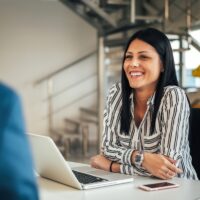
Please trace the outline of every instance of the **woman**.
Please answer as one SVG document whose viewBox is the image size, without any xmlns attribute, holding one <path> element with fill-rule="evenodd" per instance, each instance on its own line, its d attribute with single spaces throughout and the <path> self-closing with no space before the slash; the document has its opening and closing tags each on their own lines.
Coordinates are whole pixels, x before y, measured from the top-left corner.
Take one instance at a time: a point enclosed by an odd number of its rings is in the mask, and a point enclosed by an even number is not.
<svg viewBox="0 0 200 200">
<path fill-rule="evenodd" d="M 102 155 L 97 155 L 91 159 L 91 166 L 113 172 L 119 172 L 127 174 L 136 174 L 148 176 L 155 176 L 162 179 L 170 179 L 175 176 L 182 177 L 189 179 L 197 179 L 196 173 L 191 163 L 191 159 L 188 139 L 190 107 L 185 93 L 178 85 L 175 69 L 173 55 L 170 43 L 165 34 L 153 28 L 149 28 L 136 32 L 130 39 L 124 52 L 121 83 L 116 84 L 110 89 L 104 116 L 104 129 L 102 145 Z"/>
</svg>

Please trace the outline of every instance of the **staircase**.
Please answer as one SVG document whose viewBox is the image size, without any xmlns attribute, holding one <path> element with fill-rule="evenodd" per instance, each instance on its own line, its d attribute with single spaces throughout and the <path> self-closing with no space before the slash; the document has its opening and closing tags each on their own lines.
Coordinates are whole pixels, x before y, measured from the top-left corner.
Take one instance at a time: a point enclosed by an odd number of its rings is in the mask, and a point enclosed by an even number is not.
<svg viewBox="0 0 200 200">
<path fill-rule="evenodd" d="M 97 110 L 97 68 L 93 67 L 96 65 L 96 50 L 84 56 L 56 71 L 42 78 L 35 82 L 35 86 L 42 85 L 47 85 L 47 97 L 43 101 L 48 103 L 48 114 L 47 116 L 49 124 L 49 134 L 54 140 L 65 157 L 72 155 L 83 154 L 85 157 L 88 153 L 88 147 L 90 139 L 89 136 L 90 128 L 91 124 L 96 126 L 96 130 L 98 125 L 97 118 L 97 111 L 95 117 L 95 112 L 90 110 L 91 105 Z M 97 130 L 91 134 L 97 135 Z M 92 115 L 92 118 L 89 116 Z"/>
</svg>

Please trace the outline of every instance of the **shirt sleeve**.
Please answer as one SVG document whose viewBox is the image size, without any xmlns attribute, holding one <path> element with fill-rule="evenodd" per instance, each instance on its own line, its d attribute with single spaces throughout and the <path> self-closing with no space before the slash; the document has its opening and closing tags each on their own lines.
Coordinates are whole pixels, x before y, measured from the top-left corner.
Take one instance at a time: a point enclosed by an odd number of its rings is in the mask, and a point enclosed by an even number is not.
<svg viewBox="0 0 200 200">
<path fill-rule="evenodd" d="M 103 126 L 104 126 L 103 130 L 102 147 L 102 153 L 110 160 L 112 160 L 122 164 L 130 165 L 131 167 L 131 156 L 134 149 L 123 147 L 120 143 L 119 139 L 116 133 L 117 126 L 120 121 L 121 99 L 121 93 L 120 88 L 118 85 L 114 85 L 111 89 L 108 96 L 107 101 L 106 108 L 104 112 L 104 121 Z"/>
<path fill-rule="evenodd" d="M 185 92 L 180 88 L 176 87 L 167 91 L 165 95 L 164 94 L 164 99 L 162 111 L 163 115 L 162 126 L 161 149 L 160 148 L 161 154 L 162 154 L 172 158 L 176 160 L 182 157 L 185 147 L 186 149 L 186 144 L 188 143 L 189 121 L 190 110 L 188 101 Z"/>
</svg>

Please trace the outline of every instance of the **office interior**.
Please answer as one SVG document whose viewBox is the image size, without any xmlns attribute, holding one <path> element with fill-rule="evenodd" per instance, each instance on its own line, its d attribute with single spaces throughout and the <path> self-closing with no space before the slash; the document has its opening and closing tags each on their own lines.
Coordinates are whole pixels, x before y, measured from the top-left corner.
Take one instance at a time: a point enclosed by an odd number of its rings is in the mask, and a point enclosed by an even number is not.
<svg viewBox="0 0 200 200">
<path fill-rule="evenodd" d="M 176 71 L 180 85 L 187 93 L 193 107 L 200 107 L 200 5 L 200 0 L 74 0 L 0 0 L 0 25 L 1 29 L 0 40 L 0 80 L 13 87 L 21 95 L 26 122 L 27 132 L 51 136 L 66 160 L 89 163 L 90 157 L 100 152 L 103 121 L 103 113 L 107 94 L 111 85 L 120 80 L 123 50 L 128 37 L 136 31 L 146 27 L 155 27 L 165 32 L 170 39 L 175 57 Z"/>
</svg>

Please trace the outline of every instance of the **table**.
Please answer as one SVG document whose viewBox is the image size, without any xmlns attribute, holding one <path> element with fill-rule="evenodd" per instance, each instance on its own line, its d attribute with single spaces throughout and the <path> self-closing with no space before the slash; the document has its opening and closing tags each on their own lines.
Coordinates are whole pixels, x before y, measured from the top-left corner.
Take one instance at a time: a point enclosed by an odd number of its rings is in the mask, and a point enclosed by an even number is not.
<svg viewBox="0 0 200 200">
<path fill-rule="evenodd" d="M 138 176 L 134 176 L 135 179 L 133 183 L 129 183 L 112 186 L 88 190 L 78 190 L 67 186 L 62 184 L 57 183 L 53 181 L 39 177 L 38 180 L 40 191 L 41 200 L 113 200 L 111 199 L 118 200 L 146 200 L 144 199 L 151 200 L 200 200 L 200 181 L 187 180 L 178 178 L 175 178 L 169 181 L 180 184 L 180 187 L 176 188 L 157 191 L 148 192 L 138 189 L 139 185 L 158 182 L 162 182 L 163 181 L 153 178 Z M 84 164 L 70 162 L 70 166 L 80 166 Z"/>
</svg>

